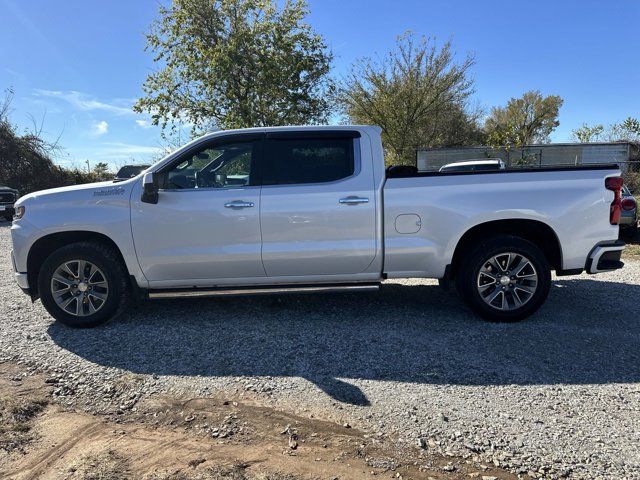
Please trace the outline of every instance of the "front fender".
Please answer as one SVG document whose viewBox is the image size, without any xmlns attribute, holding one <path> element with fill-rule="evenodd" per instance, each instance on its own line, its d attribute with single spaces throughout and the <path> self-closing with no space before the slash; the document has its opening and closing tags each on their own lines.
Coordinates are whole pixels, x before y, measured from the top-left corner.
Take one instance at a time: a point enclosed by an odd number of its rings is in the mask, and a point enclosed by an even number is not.
<svg viewBox="0 0 640 480">
<path fill-rule="evenodd" d="M 130 197 L 134 181 L 128 181 L 117 184 L 116 191 L 112 185 L 101 184 L 68 190 L 63 189 L 35 194 L 23 202 L 25 213 L 23 218 L 13 222 L 12 235 L 16 267 L 19 272 L 27 272 L 27 263 L 30 250 L 36 242 L 51 235 L 77 232 L 80 241 L 84 234 L 91 233 L 102 235 L 111 240 L 119 250 L 123 258 L 129 274 L 134 276 L 139 286 L 147 288 L 148 284 L 138 264 L 131 232 L 130 207 Z M 111 190 L 118 194 L 110 194 Z"/>
</svg>

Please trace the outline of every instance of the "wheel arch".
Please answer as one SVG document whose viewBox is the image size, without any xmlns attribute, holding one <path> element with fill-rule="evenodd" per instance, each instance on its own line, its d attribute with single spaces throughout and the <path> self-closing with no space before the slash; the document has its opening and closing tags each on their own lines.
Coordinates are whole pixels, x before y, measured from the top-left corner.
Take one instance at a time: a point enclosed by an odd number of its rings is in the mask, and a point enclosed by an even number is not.
<svg viewBox="0 0 640 480">
<path fill-rule="evenodd" d="M 66 245 L 79 242 L 87 242 L 96 243 L 110 247 L 116 252 L 126 271 L 128 271 L 127 265 L 121 250 L 113 239 L 102 233 L 90 231 L 81 231 L 75 230 L 48 234 L 36 240 L 29 250 L 27 257 L 27 271 L 29 288 L 29 292 L 34 299 L 39 296 L 37 281 L 42 265 L 48 256 L 56 250 Z"/>
<path fill-rule="evenodd" d="M 450 271 L 453 277 L 459 268 L 465 251 L 481 240 L 501 235 L 512 235 L 530 241 L 541 249 L 553 270 L 562 270 L 562 251 L 559 239 L 552 227 L 542 221 L 527 219 L 505 219 L 485 222 L 475 225 L 464 233 L 457 243 L 452 258 Z"/>
</svg>

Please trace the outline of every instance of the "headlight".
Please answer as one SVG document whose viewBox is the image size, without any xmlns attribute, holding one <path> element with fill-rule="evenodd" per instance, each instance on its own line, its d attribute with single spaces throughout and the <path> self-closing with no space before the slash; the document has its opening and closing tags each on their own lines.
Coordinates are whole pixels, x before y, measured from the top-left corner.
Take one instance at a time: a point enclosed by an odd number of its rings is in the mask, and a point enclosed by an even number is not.
<svg viewBox="0 0 640 480">
<path fill-rule="evenodd" d="M 21 219 L 24 215 L 25 211 L 25 207 L 23 206 L 19 206 L 15 208 L 15 211 L 13 219 L 16 220 L 17 220 Z"/>
</svg>

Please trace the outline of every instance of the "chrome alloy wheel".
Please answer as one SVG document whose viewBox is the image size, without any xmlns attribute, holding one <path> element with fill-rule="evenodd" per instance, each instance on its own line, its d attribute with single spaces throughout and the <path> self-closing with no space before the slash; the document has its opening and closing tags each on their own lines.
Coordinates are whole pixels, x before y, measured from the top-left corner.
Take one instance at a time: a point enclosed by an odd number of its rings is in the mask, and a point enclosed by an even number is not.
<svg viewBox="0 0 640 480">
<path fill-rule="evenodd" d="M 522 254 L 510 252 L 495 255 L 486 261 L 478 273 L 477 282 L 477 289 L 483 301 L 493 308 L 504 311 L 514 310 L 521 307 L 531 299 L 536 291 L 538 283 L 538 276 L 535 268 L 530 260 Z"/>
<path fill-rule="evenodd" d="M 104 274 L 97 266 L 85 260 L 72 260 L 62 263 L 55 271 L 51 280 L 51 292 L 55 302 L 66 313 L 80 317 L 94 314 L 103 307 L 108 297 L 108 283 Z"/>
</svg>

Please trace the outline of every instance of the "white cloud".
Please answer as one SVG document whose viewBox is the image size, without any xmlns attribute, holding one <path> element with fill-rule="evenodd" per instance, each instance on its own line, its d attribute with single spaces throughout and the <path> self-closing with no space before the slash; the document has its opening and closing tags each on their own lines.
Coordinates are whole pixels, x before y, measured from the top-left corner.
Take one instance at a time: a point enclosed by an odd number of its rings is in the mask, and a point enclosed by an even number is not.
<svg viewBox="0 0 640 480">
<path fill-rule="evenodd" d="M 105 120 L 95 123 L 91 126 L 91 135 L 95 137 L 103 135 L 107 133 L 108 131 L 109 124 Z"/>
<path fill-rule="evenodd" d="M 151 122 L 148 120 L 142 120 L 138 119 L 140 120 L 135 120 L 136 124 L 140 127 L 146 129 L 151 128 L 152 126 Z"/>
<path fill-rule="evenodd" d="M 130 101 L 115 100 L 110 103 L 102 102 L 91 96 L 77 91 L 61 91 L 40 89 L 36 89 L 34 95 L 38 97 L 45 97 L 57 99 L 64 101 L 68 103 L 79 110 L 86 111 L 103 111 L 118 115 L 135 115 L 132 109 Z"/>
</svg>

